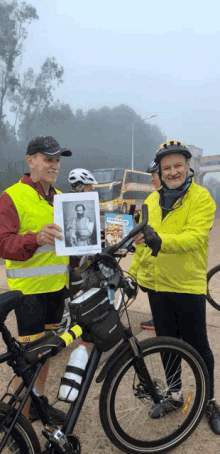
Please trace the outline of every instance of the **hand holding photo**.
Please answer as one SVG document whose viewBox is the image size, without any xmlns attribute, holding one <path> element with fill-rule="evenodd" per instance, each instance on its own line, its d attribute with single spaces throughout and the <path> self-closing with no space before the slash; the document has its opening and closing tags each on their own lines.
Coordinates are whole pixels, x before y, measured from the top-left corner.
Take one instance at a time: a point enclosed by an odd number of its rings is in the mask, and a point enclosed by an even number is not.
<svg viewBox="0 0 220 454">
<path fill-rule="evenodd" d="M 56 256 L 69 255 L 76 255 L 80 256 L 86 254 L 93 254 L 101 252 L 100 221 L 100 215 L 98 193 L 96 192 L 89 193 L 80 193 L 58 194 L 54 197 L 54 222 L 62 228 L 63 240 L 55 239 Z"/>
</svg>

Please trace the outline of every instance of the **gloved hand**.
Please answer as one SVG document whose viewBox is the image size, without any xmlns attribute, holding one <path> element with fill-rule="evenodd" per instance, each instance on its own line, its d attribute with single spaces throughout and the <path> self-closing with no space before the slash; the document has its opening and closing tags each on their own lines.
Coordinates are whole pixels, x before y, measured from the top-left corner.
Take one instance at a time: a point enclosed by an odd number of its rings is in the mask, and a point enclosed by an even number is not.
<svg viewBox="0 0 220 454">
<path fill-rule="evenodd" d="M 129 299 L 132 298 L 136 298 L 138 291 L 138 285 L 134 280 L 129 277 L 125 279 L 127 284 L 124 289 L 124 293 L 126 294 Z"/>
<path fill-rule="evenodd" d="M 159 236 L 153 229 L 151 226 L 147 225 L 143 228 L 143 229 L 145 244 L 152 249 L 152 253 L 151 255 L 156 257 L 158 253 L 161 248 L 162 240 Z"/>
</svg>

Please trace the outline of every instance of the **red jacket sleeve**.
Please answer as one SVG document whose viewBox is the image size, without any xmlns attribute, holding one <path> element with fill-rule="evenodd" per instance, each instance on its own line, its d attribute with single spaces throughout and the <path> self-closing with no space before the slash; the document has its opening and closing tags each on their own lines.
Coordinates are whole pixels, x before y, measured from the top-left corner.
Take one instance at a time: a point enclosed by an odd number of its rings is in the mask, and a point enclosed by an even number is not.
<svg viewBox="0 0 220 454">
<path fill-rule="evenodd" d="M 25 261 L 32 257 L 38 247 L 39 247 L 36 240 L 36 233 L 29 232 L 24 235 L 18 235 L 19 227 L 19 219 L 17 211 L 9 195 L 4 192 L 0 197 L 0 257 L 5 259 L 21 261 Z"/>
</svg>

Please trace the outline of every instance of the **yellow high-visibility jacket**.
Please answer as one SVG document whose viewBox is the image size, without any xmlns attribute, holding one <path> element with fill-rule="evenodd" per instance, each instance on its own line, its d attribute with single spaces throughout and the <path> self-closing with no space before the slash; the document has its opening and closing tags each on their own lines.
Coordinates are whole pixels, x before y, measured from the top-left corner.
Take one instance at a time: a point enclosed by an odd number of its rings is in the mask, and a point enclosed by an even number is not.
<svg viewBox="0 0 220 454">
<path fill-rule="evenodd" d="M 10 290 L 19 290 L 26 294 L 32 294 L 47 293 L 60 290 L 68 283 L 68 269 L 69 257 L 57 257 L 53 246 L 47 244 L 38 248 L 33 256 L 26 261 L 6 260 L 6 270 L 8 286 Z M 23 235 L 29 232 L 38 233 L 45 224 L 50 224 L 54 222 L 53 215 L 53 207 L 30 186 L 23 183 L 19 179 L 19 182 L 4 190 L 11 198 L 16 208 L 19 217 L 20 225 L 18 234 Z M 61 192 L 56 190 L 57 194 Z"/>
<path fill-rule="evenodd" d="M 129 271 L 139 285 L 156 291 L 197 294 L 206 294 L 207 286 L 206 280 L 207 264 L 207 256 L 209 232 L 213 225 L 214 218 L 214 214 L 216 207 L 215 203 L 208 190 L 192 181 L 189 190 L 185 195 L 180 206 L 168 213 L 162 221 L 162 210 L 159 204 L 159 193 L 155 192 L 148 196 L 144 203 L 148 205 L 149 216 L 148 223 L 158 234 L 162 240 L 162 245 L 157 257 L 151 257 L 151 249 L 143 244 L 137 245 Z M 178 205 L 178 200 L 174 206 Z"/>
</svg>

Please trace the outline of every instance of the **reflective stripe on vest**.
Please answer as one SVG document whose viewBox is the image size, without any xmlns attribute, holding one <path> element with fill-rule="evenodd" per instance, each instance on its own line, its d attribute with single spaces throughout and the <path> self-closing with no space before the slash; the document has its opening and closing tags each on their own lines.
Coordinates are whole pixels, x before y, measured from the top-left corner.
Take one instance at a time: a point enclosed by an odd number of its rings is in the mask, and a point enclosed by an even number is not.
<svg viewBox="0 0 220 454">
<path fill-rule="evenodd" d="M 45 245 L 44 245 L 38 248 L 35 252 L 35 254 L 48 252 L 55 251 L 55 247 L 51 245 L 47 244 Z"/>
<path fill-rule="evenodd" d="M 68 265 L 63 264 L 57 265 L 43 266 L 28 268 L 7 269 L 6 272 L 7 277 L 11 279 L 16 278 L 24 278 L 40 276 L 46 275 L 44 276 L 52 275 L 68 273 L 69 269 Z"/>
</svg>

